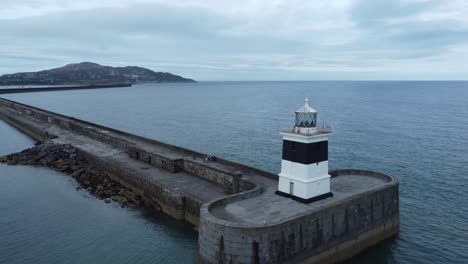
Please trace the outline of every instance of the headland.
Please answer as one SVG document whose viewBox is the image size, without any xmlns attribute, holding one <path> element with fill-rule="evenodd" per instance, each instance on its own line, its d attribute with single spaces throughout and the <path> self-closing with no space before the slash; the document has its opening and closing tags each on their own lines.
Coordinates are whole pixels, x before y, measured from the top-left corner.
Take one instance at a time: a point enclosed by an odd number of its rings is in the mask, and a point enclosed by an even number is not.
<svg viewBox="0 0 468 264">
<path fill-rule="evenodd" d="M 118 83 L 127 83 L 132 84 L 146 82 L 155 82 L 159 83 L 172 82 L 195 82 L 194 80 L 170 73 L 166 72 L 156 72 L 146 68 L 135 66 L 118 67 L 106 66 L 90 62 L 83 62 L 68 64 L 61 67 L 34 72 L 24 72 L 0 75 L 0 86 L 5 85 L 98 85 Z"/>
</svg>

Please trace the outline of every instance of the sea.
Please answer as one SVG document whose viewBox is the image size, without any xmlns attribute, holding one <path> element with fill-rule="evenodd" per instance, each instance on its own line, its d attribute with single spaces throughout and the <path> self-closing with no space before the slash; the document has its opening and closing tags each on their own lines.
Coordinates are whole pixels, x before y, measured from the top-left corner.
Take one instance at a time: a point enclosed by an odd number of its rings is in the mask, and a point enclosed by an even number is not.
<svg viewBox="0 0 468 264">
<path fill-rule="evenodd" d="M 246 164 L 276 173 L 280 170 L 282 141 L 279 131 L 293 127 L 295 110 L 303 105 L 306 97 L 318 114 L 319 121 L 330 125 L 333 133 L 329 141 L 329 162 L 331 170 L 348 168 L 373 170 L 395 176 L 400 180 L 400 209 L 401 231 L 396 238 L 383 242 L 349 261 L 349 263 L 468 263 L 468 82 L 441 81 L 259 81 L 255 82 L 214 82 L 150 84 L 139 84 L 129 88 L 65 91 L 0 95 L 6 98 L 133 133 L 150 138 Z M 190 225 L 161 214 L 155 215 L 136 209 L 122 208 L 113 203 L 107 204 L 82 190 L 76 190 L 77 183 L 70 177 L 49 169 L 26 166 L 11 166 L 0 164 L 0 263 L 195 263 L 197 251 L 197 234 Z M 33 145 L 34 141 L 0 121 L 0 155 L 18 151 Z"/>
</svg>

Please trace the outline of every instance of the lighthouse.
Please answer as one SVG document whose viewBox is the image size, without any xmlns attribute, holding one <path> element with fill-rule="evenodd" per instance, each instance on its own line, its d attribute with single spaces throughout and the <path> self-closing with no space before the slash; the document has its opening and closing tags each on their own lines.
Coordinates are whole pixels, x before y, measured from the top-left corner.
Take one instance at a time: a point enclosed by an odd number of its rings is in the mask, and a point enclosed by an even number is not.
<svg viewBox="0 0 468 264">
<path fill-rule="evenodd" d="M 331 129 L 324 125 L 317 127 L 317 112 L 310 106 L 307 97 L 304 105 L 295 111 L 295 124 L 292 130 L 287 130 L 280 132 L 283 138 L 283 146 L 281 167 L 281 171 L 279 177 L 278 189 L 276 194 L 291 198 L 303 203 L 309 203 L 332 196 L 330 189 L 330 176 L 328 172 L 328 138 L 331 134 Z"/>
</svg>

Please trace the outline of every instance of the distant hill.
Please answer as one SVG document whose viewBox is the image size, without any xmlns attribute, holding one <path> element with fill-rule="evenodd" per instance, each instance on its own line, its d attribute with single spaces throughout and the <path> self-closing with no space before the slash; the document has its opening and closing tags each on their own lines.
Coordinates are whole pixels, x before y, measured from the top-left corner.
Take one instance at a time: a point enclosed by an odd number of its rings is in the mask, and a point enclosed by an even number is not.
<svg viewBox="0 0 468 264">
<path fill-rule="evenodd" d="M 193 80 L 169 73 L 163 72 L 157 72 L 144 68 L 135 66 L 119 67 L 104 66 L 94 63 L 86 62 L 69 64 L 59 68 L 34 72 L 7 74 L 0 76 L 0 85 L 64 85 L 87 84 L 131 83 L 152 82 L 196 82 Z"/>
</svg>

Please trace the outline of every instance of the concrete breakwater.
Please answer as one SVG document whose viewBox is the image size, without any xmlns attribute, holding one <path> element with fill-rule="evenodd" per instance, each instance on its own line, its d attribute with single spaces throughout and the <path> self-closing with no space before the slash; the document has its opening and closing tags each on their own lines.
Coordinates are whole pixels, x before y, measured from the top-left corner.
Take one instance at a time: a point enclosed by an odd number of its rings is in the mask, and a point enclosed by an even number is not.
<svg viewBox="0 0 468 264">
<path fill-rule="evenodd" d="M 214 160 L 206 159 L 207 155 L 137 136 L 113 129 L 0 98 L 0 118 L 41 141 L 49 141 L 55 144 L 71 144 L 96 168 L 105 171 L 111 178 L 141 197 L 142 202 L 156 204 L 165 212 L 178 219 L 183 219 L 199 226 L 199 263 L 273 263 L 320 262 L 329 263 L 344 260 L 381 241 L 396 234 L 399 229 L 399 214 L 398 181 L 393 177 L 373 172 L 354 170 L 344 170 L 332 172 L 331 189 L 335 196 L 306 205 L 274 194 L 277 187 L 277 175 L 218 158 Z"/>
<path fill-rule="evenodd" d="M 128 187 L 141 196 L 143 201 L 148 204 L 154 204 L 168 214 L 178 219 L 182 219 L 198 226 L 200 208 L 203 203 L 237 192 L 254 188 L 255 184 L 243 178 L 249 175 L 261 174 L 274 179 L 275 175 L 246 166 L 218 158 L 214 161 L 206 160 L 207 155 L 193 151 L 137 136 L 122 131 L 51 112 L 4 99 L 0 99 L 0 118 L 41 142 L 48 141 L 55 144 L 70 144 L 80 151 L 94 167 L 106 171 L 115 180 Z M 239 175 L 239 171 L 243 171 L 244 175 Z"/>
<path fill-rule="evenodd" d="M 0 94 L 24 93 L 39 92 L 61 91 L 74 90 L 78 90 L 99 89 L 112 88 L 127 87 L 131 87 L 132 85 L 133 84 L 123 83 L 116 83 L 114 84 L 101 84 L 87 85 L 65 86 L 59 86 L 28 88 L 4 88 L 0 89 Z"/>
</svg>

